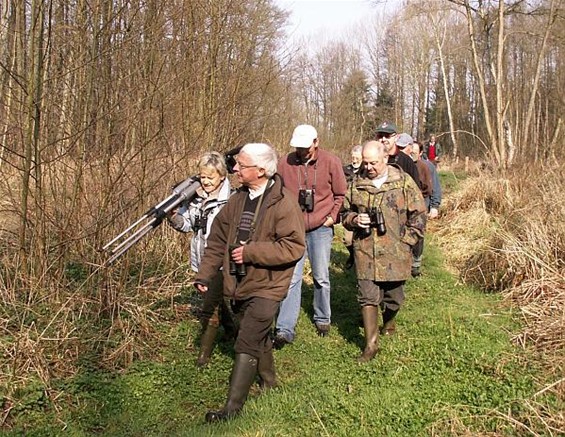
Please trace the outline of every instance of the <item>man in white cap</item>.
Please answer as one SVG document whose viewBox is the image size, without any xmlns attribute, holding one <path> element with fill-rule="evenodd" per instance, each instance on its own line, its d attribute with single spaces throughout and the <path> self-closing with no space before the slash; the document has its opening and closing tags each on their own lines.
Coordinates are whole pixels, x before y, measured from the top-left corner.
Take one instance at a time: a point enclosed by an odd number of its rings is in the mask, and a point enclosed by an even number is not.
<svg viewBox="0 0 565 437">
<path fill-rule="evenodd" d="M 281 158 L 278 164 L 278 172 L 282 177 L 285 185 L 296 197 L 302 210 L 306 233 L 306 253 L 295 267 L 287 297 L 282 301 L 276 323 L 275 347 L 280 349 L 286 344 L 294 342 L 295 328 L 299 315 L 301 304 L 301 293 L 304 263 L 307 255 L 310 262 L 314 282 L 313 319 L 318 335 L 325 336 L 329 333 L 331 320 L 329 268 L 332 244 L 334 233 L 333 226 L 337 221 L 347 188 L 347 184 L 340 159 L 330 152 L 320 149 L 317 131 L 312 125 L 303 124 L 295 128 L 290 144 L 294 151 Z"/>
</svg>

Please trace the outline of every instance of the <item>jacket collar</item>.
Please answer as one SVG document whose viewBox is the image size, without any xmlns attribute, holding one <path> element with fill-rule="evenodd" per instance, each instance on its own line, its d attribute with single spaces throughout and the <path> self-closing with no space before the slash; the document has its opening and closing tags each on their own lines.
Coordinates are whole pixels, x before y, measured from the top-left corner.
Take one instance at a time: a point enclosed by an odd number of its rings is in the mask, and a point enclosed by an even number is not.
<svg viewBox="0 0 565 437">
<path fill-rule="evenodd" d="M 403 179 L 402 170 L 395 164 L 388 164 L 388 177 L 386 181 L 383 185 L 384 188 L 388 184 L 395 183 Z M 372 180 L 368 178 L 360 177 L 356 179 L 355 185 L 358 189 L 367 190 L 376 190 L 376 187 L 372 184 Z"/>
</svg>

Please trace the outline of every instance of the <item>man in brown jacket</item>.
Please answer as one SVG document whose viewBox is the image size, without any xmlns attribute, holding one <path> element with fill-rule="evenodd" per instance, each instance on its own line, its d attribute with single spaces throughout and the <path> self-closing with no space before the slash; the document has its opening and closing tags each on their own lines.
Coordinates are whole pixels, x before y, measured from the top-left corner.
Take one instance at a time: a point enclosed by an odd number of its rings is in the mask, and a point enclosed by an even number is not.
<svg viewBox="0 0 565 437">
<path fill-rule="evenodd" d="M 215 218 L 195 283 L 196 288 L 202 293 L 206 293 L 208 284 L 222 265 L 224 273 L 224 296 L 229 299 L 240 326 L 235 345 L 235 360 L 231 375 L 228 398 L 224 408 L 218 411 L 209 411 L 206 415 L 206 422 L 214 422 L 230 418 L 238 414 L 243 406 L 257 371 L 261 379 L 262 386 L 268 388 L 276 385 L 270 330 L 280 302 L 286 296 L 296 262 L 301 258 L 305 250 L 304 225 L 296 199 L 282 184 L 281 178 L 276 174 L 277 162 L 276 152 L 267 144 L 252 143 L 244 146 L 238 154 L 234 171 L 243 187 L 230 197 L 228 202 Z"/>
</svg>

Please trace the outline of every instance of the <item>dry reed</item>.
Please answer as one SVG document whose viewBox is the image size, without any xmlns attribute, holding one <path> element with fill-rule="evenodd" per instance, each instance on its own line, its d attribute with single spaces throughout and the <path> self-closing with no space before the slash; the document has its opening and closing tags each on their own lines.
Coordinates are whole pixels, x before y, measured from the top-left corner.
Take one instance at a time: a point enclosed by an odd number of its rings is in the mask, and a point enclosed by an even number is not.
<svg viewBox="0 0 565 437">
<path fill-rule="evenodd" d="M 565 399 L 565 381 L 563 377 L 565 366 L 565 193 L 561 188 L 565 174 L 562 166 L 539 166 L 527 165 L 508 172 L 503 176 L 484 172 L 463 182 L 459 190 L 448 197 L 442 206 L 443 218 L 435 233 L 448 261 L 464 281 L 493 292 L 501 292 L 506 300 L 519 309 L 524 321 L 522 331 L 515 336 L 514 341 L 521 346 L 535 349 L 548 372 L 550 381 L 539 393 L 551 392 L 562 404 Z M 523 421 L 502 412 L 496 413 L 515 426 L 517 433 L 530 432 L 528 422 L 536 423 L 536 430 L 543 429 L 542 434 L 555 435 L 565 430 L 565 418 L 562 412 L 548 411 L 545 406 L 531 399 L 526 406 L 532 415 Z"/>
<path fill-rule="evenodd" d="M 45 170 L 45 252 L 33 254 L 41 259 L 42 269 L 28 268 L 19 253 L 18 229 L 21 224 L 19 198 L 20 180 L 4 169 L 0 180 L 1 208 L 3 212 L 0 228 L 0 390 L 3 394 L 4 415 L 0 417 L 0 426 L 9 420 L 9 411 L 18 406 L 18 390 L 36 382 L 44 387 L 45 395 L 52 399 L 58 395 L 51 390 L 51 380 L 75 375 L 86 356 L 100 367 L 122 369 L 138 358 L 156 358 L 157 345 L 160 340 L 156 327 L 165 319 L 156 313 L 161 310 L 186 318 L 186 312 L 176 312 L 174 299 L 189 284 L 191 273 L 187 265 L 189 237 L 175 232 L 164 224 L 135 246 L 115 265 L 109 268 L 103 265 L 105 257 L 99 248 L 137 219 L 151 206 L 168 196 L 174 183 L 193 174 L 166 158 L 150 156 L 147 163 L 137 162 L 133 159 L 117 158 L 107 166 L 94 162 L 82 169 L 82 180 L 75 180 L 76 166 L 72 161 L 50 166 Z M 29 212 L 29 232 L 33 239 L 41 237 L 36 227 L 39 214 L 32 208 Z"/>
</svg>

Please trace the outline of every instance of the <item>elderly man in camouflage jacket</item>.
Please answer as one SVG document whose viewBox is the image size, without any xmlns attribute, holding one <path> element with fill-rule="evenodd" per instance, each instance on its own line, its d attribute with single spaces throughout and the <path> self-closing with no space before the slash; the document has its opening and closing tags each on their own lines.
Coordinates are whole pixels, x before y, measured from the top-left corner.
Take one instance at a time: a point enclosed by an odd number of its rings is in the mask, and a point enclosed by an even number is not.
<svg viewBox="0 0 565 437">
<path fill-rule="evenodd" d="M 365 334 L 366 346 L 358 361 L 367 362 L 375 357 L 378 347 L 379 332 L 378 325 L 379 305 L 383 311 L 383 325 L 380 332 L 384 334 L 392 334 L 396 328 L 394 319 L 404 300 L 404 283 L 411 275 L 412 254 L 411 249 L 423 236 L 426 223 L 426 206 L 420 190 L 412 178 L 395 165 L 387 165 L 387 155 L 381 142 L 369 141 L 362 147 L 363 167 L 359 175 L 350 185 L 345 199 L 342 217 L 344 228 L 354 231 L 354 244 L 355 263 L 359 289 L 358 300 L 361 306 Z"/>
</svg>

